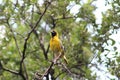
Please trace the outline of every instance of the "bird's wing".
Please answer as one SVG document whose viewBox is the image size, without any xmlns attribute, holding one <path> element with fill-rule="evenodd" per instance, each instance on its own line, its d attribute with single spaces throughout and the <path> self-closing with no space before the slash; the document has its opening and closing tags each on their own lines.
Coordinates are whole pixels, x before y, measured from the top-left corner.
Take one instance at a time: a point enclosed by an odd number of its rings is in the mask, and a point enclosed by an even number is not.
<svg viewBox="0 0 120 80">
<path fill-rule="evenodd" d="M 60 42 L 62 51 L 65 51 L 65 47 L 63 45 L 61 41 Z"/>
</svg>

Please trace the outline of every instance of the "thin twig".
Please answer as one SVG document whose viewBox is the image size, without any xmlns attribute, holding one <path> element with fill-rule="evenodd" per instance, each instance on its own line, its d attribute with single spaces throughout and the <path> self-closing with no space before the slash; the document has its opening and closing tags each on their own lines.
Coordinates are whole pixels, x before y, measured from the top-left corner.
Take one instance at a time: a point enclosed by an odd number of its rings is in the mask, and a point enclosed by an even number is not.
<svg viewBox="0 0 120 80">
<path fill-rule="evenodd" d="M 0 60 L 0 69 L 4 70 L 5 71 L 9 72 L 16 75 L 19 75 L 19 72 L 12 70 L 9 69 L 4 67 L 3 66 L 2 62 Z"/>
<path fill-rule="evenodd" d="M 76 16 L 65 16 L 63 17 L 59 17 L 55 18 L 55 20 L 66 19 L 77 18 Z"/>
<path fill-rule="evenodd" d="M 49 69 L 48 67 L 47 69 L 42 76 L 40 80 L 42 80 L 45 76 L 49 74 L 50 70 L 51 70 L 53 65 L 54 65 L 54 61 L 52 61 L 50 67 L 49 65 Z"/>
<path fill-rule="evenodd" d="M 19 72 L 12 70 L 9 69 L 4 67 L 3 66 L 3 70 L 11 73 L 17 75 L 19 75 Z"/>
<path fill-rule="evenodd" d="M 24 61 L 25 57 L 26 53 L 25 55 L 26 52 L 28 39 L 29 39 L 31 35 L 34 31 L 36 27 L 37 27 L 43 16 L 47 10 L 47 9 L 50 4 L 48 4 L 45 9 L 43 13 L 41 15 L 38 20 L 32 28 L 30 32 L 28 34 L 24 41 L 23 51 L 22 52 L 22 57 L 20 63 L 20 71 L 19 69 L 20 74 L 21 74 L 23 70 L 22 65 Z"/>
<path fill-rule="evenodd" d="M 38 38 L 40 46 L 43 52 L 44 56 L 46 60 L 48 59 L 47 55 L 49 48 L 49 44 L 47 50 L 45 50 L 45 48 L 42 42 L 42 38 L 40 37 L 39 36 L 36 30 L 34 29 L 33 31 L 37 38 Z M 45 13 L 47 9 L 51 3 L 52 2 L 48 2 L 48 3 L 45 7 L 45 8 L 44 12 L 43 12 L 38 20 L 35 25 L 34 27 L 31 23 L 30 26 L 32 29 L 37 26 Z M 33 18 L 32 17 L 32 19 L 33 19 Z"/>
<path fill-rule="evenodd" d="M 65 64 L 61 63 L 61 64 L 67 71 L 68 72 L 70 73 L 68 74 L 72 74 L 70 70 L 69 70 Z"/>
<path fill-rule="evenodd" d="M 9 28 L 12 33 L 16 46 L 18 50 L 20 56 L 22 57 L 22 53 L 18 45 L 18 43 L 13 31 L 11 27 L 10 26 L 9 21 L 7 19 L 7 24 Z M 26 76 L 27 79 L 28 77 L 28 76 L 24 62 L 23 61 L 23 65 Z M 9 69 L 5 69 L 3 70 L 8 70 L 11 71 Z"/>
<path fill-rule="evenodd" d="M 57 62 L 61 56 L 62 54 L 61 53 L 56 57 L 55 57 L 51 63 L 51 64 L 47 69 L 42 76 L 40 80 L 41 80 L 45 77 L 43 76 L 48 76 L 50 72 L 50 70 L 51 70 L 53 65 L 57 63 Z"/>
</svg>

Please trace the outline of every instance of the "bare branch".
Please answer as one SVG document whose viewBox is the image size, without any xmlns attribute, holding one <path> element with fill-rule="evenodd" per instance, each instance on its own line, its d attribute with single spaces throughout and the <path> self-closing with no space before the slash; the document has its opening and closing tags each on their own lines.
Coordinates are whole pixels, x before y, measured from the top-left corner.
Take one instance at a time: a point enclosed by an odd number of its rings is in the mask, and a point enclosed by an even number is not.
<svg viewBox="0 0 120 80">
<path fill-rule="evenodd" d="M 12 70 L 11 70 L 7 68 L 3 67 L 3 71 L 4 70 L 13 74 L 18 75 L 19 75 L 19 72 Z"/>
<path fill-rule="evenodd" d="M 47 69 L 42 76 L 40 80 L 41 80 L 47 75 L 49 75 L 50 69 L 51 71 L 53 64 L 54 66 L 54 62 L 52 60 L 50 67 L 49 65 L 49 69 L 48 67 Z"/>
<path fill-rule="evenodd" d="M 38 20 L 35 24 L 34 27 L 36 28 L 44 15 L 46 12 L 48 8 L 51 3 L 52 2 L 48 2 L 48 3 L 45 7 L 45 9 L 43 13 L 41 15 Z"/>
<path fill-rule="evenodd" d="M 47 2 L 46 6 L 45 4 L 45 9 L 43 13 L 42 13 L 40 17 L 34 26 L 33 25 L 32 21 L 30 25 L 30 26 L 33 31 L 34 35 L 35 34 L 39 41 L 40 46 L 43 52 L 44 56 L 46 60 L 48 59 L 47 54 L 49 50 L 49 44 L 47 49 L 46 51 L 43 43 L 42 42 L 42 38 L 43 40 L 42 35 L 40 38 L 36 30 L 32 28 L 36 28 L 38 25 L 43 16 L 51 3 L 52 2 Z M 34 7 L 32 10 L 32 17 L 33 15 Z M 33 17 L 32 18 L 33 20 Z"/>
<path fill-rule="evenodd" d="M 61 63 L 62 66 L 64 66 L 62 67 L 66 69 L 69 74 L 72 74 L 70 70 L 69 70 L 65 64 Z"/>
<path fill-rule="evenodd" d="M 20 56 L 22 57 L 22 53 L 18 45 L 18 43 L 16 38 L 14 34 L 14 32 L 10 26 L 8 19 L 9 20 L 8 18 L 7 23 L 7 24 L 9 28 L 12 33 L 16 46 L 18 50 Z M 27 80 L 28 79 L 28 75 L 26 69 L 24 62 L 23 63 L 24 70 L 25 72 Z M 10 72 L 11 71 L 12 74 L 12 71 L 8 69 L 6 68 L 2 68 L 5 70 Z M 20 74 L 19 73 L 19 75 L 20 75 Z M 23 78 L 23 75 L 22 76 Z"/>
<path fill-rule="evenodd" d="M 4 69 L 3 70 L 11 73 L 17 75 L 19 75 L 19 72 L 12 70 L 11 70 L 7 68 L 3 67 L 1 60 L 0 63 L 0 69 Z"/>
<path fill-rule="evenodd" d="M 49 76 L 49 74 L 54 64 L 54 61 L 52 61 L 50 66 L 48 67 L 44 73 L 45 74 L 39 74 L 37 71 L 34 76 L 34 80 L 43 80 L 43 78 Z M 48 79 L 47 78 L 47 80 L 48 80 Z"/>
<path fill-rule="evenodd" d="M 27 47 L 27 43 L 31 35 L 34 31 L 35 29 L 38 25 L 41 20 L 47 9 L 50 4 L 49 2 L 48 6 L 47 4 L 43 13 L 42 13 L 38 20 L 32 28 L 30 32 L 28 34 L 24 41 L 23 49 L 22 53 L 22 57 L 20 63 L 20 68 L 19 73 L 22 74 L 23 70 L 22 65 L 24 61 L 25 57 L 26 53 L 25 55 Z"/>
</svg>

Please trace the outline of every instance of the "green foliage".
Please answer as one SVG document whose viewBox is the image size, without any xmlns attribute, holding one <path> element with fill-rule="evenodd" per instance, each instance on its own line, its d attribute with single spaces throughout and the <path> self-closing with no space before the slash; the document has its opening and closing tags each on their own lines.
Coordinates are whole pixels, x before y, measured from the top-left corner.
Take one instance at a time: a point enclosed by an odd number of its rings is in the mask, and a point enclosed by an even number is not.
<svg viewBox="0 0 120 80">
<path fill-rule="evenodd" d="M 95 67 L 92 63 L 93 59 L 97 61 L 97 63 L 102 64 L 102 59 L 101 54 L 106 51 L 110 52 L 110 50 L 105 48 L 105 45 L 108 45 L 114 48 L 114 59 L 110 59 L 106 54 L 105 56 L 107 60 L 105 64 L 110 73 L 120 78 L 120 74 L 118 71 L 120 68 L 119 63 L 120 61 L 119 52 L 117 52 L 117 48 L 115 45 L 116 43 L 110 36 L 119 29 L 120 21 L 119 17 L 120 15 L 118 12 L 120 11 L 120 7 L 119 0 L 114 1 L 110 4 L 112 4 L 112 9 L 108 10 L 104 13 L 102 13 L 103 19 L 102 17 L 102 22 L 101 24 L 97 24 L 95 23 L 96 19 L 94 14 L 92 13 L 96 10 L 96 6 L 95 6 L 91 4 L 95 1 L 89 0 L 85 3 L 81 4 L 81 1 L 77 0 L 43 0 L 43 4 L 41 5 L 40 6 L 39 0 L 20 0 L 22 1 L 16 0 L 14 3 L 14 0 L 3 0 L 1 5 L 0 3 L 0 25 L 4 25 L 5 27 L 5 31 L 4 38 L 0 40 L 0 80 L 31 80 L 36 77 L 35 75 L 37 71 L 40 75 L 40 76 L 44 74 L 45 72 L 50 66 L 53 59 L 53 54 L 49 49 L 49 52 L 47 52 L 48 44 L 49 46 L 50 35 L 50 31 L 51 29 L 55 29 L 59 32 L 59 36 L 65 48 L 65 54 L 68 59 L 68 64 L 63 65 L 61 64 L 65 62 L 62 59 L 57 62 L 61 62 L 60 63 L 52 66 L 51 71 L 50 69 L 51 76 L 53 79 L 68 80 L 73 80 L 71 79 L 80 80 L 82 79 L 87 80 L 85 79 L 91 80 L 95 80 L 97 76 L 96 74 L 92 75 L 91 73 L 92 73 L 91 67 Z M 67 10 L 67 8 L 71 2 L 75 2 L 77 4 L 81 6 L 78 13 L 74 15 L 70 13 L 70 10 Z M 47 61 L 45 55 L 47 54 L 48 55 L 48 59 Z M 111 44 L 109 43 L 111 40 Z M 96 62 L 95 65 L 97 65 Z"/>
</svg>

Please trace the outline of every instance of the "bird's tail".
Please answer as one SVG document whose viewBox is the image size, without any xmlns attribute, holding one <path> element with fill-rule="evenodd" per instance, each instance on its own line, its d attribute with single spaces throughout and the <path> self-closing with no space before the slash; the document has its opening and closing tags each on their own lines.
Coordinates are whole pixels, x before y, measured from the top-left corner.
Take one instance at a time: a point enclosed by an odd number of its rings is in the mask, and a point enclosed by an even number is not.
<svg viewBox="0 0 120 80">
<path fill-rule="evenodd" d="M 63 57 L 66 64 L 68 64 L 68 61 L 65 55 L 63 49 L 61 52 L 61 56 L 59 57 Z"/>
<path fill-rule="evenodd" d="M 63 57 L 66 64 L 68 64 L 68 61 L 65 55 Z"/>
</svg>

